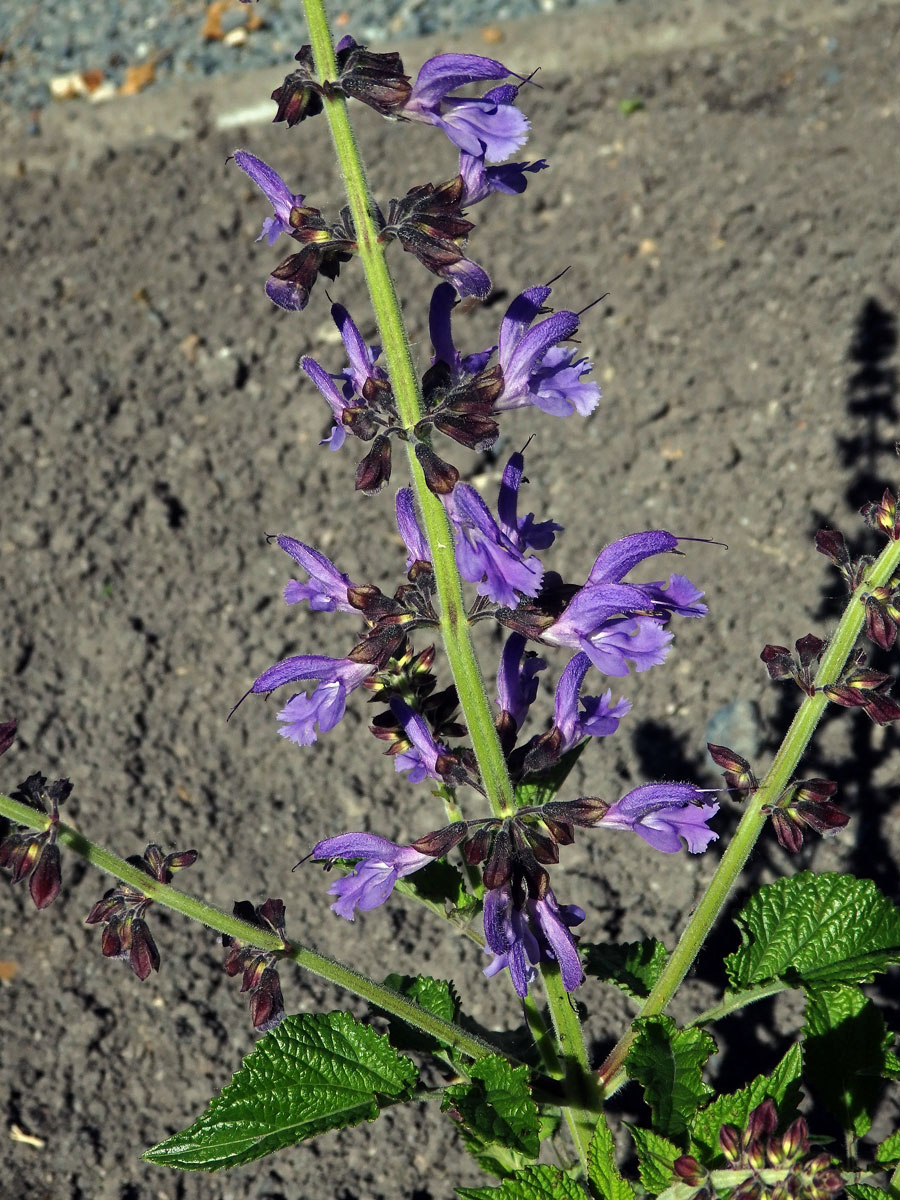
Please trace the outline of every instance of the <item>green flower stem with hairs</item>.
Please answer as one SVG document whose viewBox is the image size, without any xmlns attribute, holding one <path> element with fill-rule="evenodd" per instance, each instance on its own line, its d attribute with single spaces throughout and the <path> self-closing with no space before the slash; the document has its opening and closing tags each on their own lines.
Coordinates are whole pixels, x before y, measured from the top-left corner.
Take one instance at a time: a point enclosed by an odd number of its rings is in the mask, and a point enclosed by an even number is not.
<svg viewBox="0 0 900 1200">
<path fill-rule="evenodd" d="M 429 491 L 411 442 L 406 445 L 414 491 L 432 559 L 439 602 L 440 631 L 487 797 L 496 816 L 505 817 L 515 811 L 515 797 L 473 645 L 449 521 L 441 502 Z M 373 208 L 364 170 L 342 95 L 323 100 L 348 198 L 384 356 L 398 410 L 407 429 L 412 429 L 423 416 L 421 396 L 397 296 L 373 219 Z M 582 1162 L 585 1166 L 590 1133 L 581 1098 L 594 1090 L 581 1026 L 562 987 L 554 985 L 555 968 L 542 970 L 556 1034 L 564 1040 L 563 1059 L 576 1065 L 567 1074 L 574 1105 L 565 1112 Z M 303 0 L 316 70 L 321 80 L 335 77 L 336 71 L 333 44 L 322 0 Z"/>
<path fill-rule="evenodd" d="M 638 1017 L 652 1016 L 663 1012 L 686 975 L 729 896 L 767 820 L 764 807 L 776 804 L 789 784 L 829 702 L 826 696 L 819 690 L 802 702 L 764 780 L 753 795 L 709 885 L 693 914 L 658 980 L 641 1008 Z M 865 619 L 864 599 L 867 592 L 888 583 L 900 567 L 900 541 L 891 541 L 884 549 L 851 596 L 835 632 L 822 657 L 814 682 L 817 690 L 838 681 L 863 630 Z M 604 1096 L 609 1096 L 625 1082 L 624 1064 L 635 1036 L 629 1029 L 619 1041 L 600 1069 L 599 1075 Z"/>
<path fill-rule="evenodd" d="M 474 1059 L 501 1052 L 498 1048 L 427 1011 L 394 990 L 379 984 L 341 963 L 294 943 L 285 946 L 277 935 L 226 913 L 169 885 L 153 879 L 142 870 L 91 841 L 72 826 L 59 822 L 57 842 L 78 854 L 93 865 L 158 903 L 227 936 L 234 937 L 245 945 L 276 953 L 280 959 L 289 959 L 305 969 L 362 998 L 382 1010 Z M 0 794 L 0 816 L 41 832 L 48 827 L 50 818 L 32 807 Z"/>
</svg>

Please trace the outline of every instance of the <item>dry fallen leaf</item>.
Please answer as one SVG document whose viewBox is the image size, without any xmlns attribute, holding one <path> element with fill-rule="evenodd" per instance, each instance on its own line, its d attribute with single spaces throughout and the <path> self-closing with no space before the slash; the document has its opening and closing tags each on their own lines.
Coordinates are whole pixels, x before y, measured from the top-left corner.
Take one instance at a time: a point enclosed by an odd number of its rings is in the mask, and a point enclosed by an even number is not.
<svg viewBox="0 0 900 1200">
<path fill-rule="evenodd" d="M 9 984 L 19 970 L 19 964 L 11 960 L 0 960 L 0 983 Z"/>
<path fill-rule="evenodd" d="M 135 95 L 155 81 L 155 64 L 152 60 L 145 63 L 133 65 L 127 68 L 124 80 L 119 90 L 119 95 Z"/>
<path fill-rule="evenodd" d="M 208 41 L 220 41 L 224 39 L 225 32 L 222 26 L 222 18 L 231 6 L 231 0 L 214 0 L 207 8 L 205 21 L 201 33 L 202 39 Z"/>
</svg>

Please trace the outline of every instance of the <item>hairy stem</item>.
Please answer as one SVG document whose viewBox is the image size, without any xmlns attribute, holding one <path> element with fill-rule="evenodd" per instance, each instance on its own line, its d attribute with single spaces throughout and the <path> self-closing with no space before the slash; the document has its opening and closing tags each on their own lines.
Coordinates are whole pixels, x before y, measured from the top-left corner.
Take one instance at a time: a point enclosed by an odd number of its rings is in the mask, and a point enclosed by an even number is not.
<svg viewBox="0 0 900 1200">
<path fill-rule="evenodd" d="M 276 953 L 334 984 L 362 997 L 373 1005 L 475 1059 L 500 1052 L 496 1047 L 435 1016 L 392 989 L 376 983 L 343 964 L 292 942 L 286 948 L 277 935 L 226 913 L 192 896 L 151 878 L 143 871 L 91 841 L 73 827 L 60 822 L 57 835 L 58 843 L 77 853 L 94 866 L 139 891 L 160 905 L 178 912 L 222 934 L 236 938 L 243 944 Z M 32 807 L 0 794 L 0 815 L 27 827 L 42 831 L 47 828 L 50 818 Z"/>
<path fill-rule="evenodd" d="M 413 488 L 431 555 L 438 597 L 441 635 L 486 794 L 495 816 L 507 816 L 515 810 L 514 791 L 494 723 L 493 714 L 476 657 L 455 555 L 452 529 L 443 505 L 428 489 L 411 440 L 406 443 Z M 423 416 L 422 400 L 399 303 L 373 218 L 374 205 L 367 186 L 365 172 L 347 114 L 345 98 L 337 96 L 324 102 L 358 240 L 359 256 L 364 269 L 396 404 L 405 428 L 410 432 Z M 566 1045 L 562 1056 L 575 1064 L 572 1074 L 583 1076 L 567 1090 L 574 1097 L 575 1113 L 580 1113 L 580 1097 L 593 1089 L 581 1027 L 562 988 L 551 985 L 546 989 L 557 1033 L 565 1031 Z M 320 79 L 333 77 L 336 63 L 322 0 L 303 0 L 316 69 Z M 570 1114 L 570 1125 L 583 1162 L 589 1138 L 583 1120 Z"/>
<path fill-rule="evenodd" d="M 748 807 L 704 895 L 695 910 L 659 979 L 637 1016 L 646 1017 L 662 1013 L 687 973 L 730 894 L 767 820 L 763 807 L 776 803 L 790 782 L 828 704 L 826 696 L 819 690 L 803 700 L 762 784 L 748 802 Z M 864 598 L 870 590 L 888 583 L 900 565 L 900 545 L 900 541 L 889 543 L 852 594 L 831 641 L 825 650 L 814 682 L 817 689 L 838 681 L 864 627 L 865 617 Z M 635 1037 L 630 1028 L 619 1041 L 600 1069 L 600 1079 L 604 1095 L 609 1097 L 624 1081 L 624 1063 Z"/>
</svg>

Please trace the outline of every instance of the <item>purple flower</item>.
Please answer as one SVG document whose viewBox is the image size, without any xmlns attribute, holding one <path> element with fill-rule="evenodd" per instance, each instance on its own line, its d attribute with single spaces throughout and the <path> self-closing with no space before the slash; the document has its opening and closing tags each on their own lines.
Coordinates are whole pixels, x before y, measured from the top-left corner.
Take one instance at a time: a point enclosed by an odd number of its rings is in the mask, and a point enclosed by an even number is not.
<svg viewBox="0 0 900 1200">
<path fill-rule="evenodd" d="M 547 549 L 555 539 L 555 533 L 563 528 L 551 520 L 536 523 L 532 512 L 520 520 L 517 515 L 518 492 L 524 477 L 524 458 L 522 452 L 515 452 L 510 458 L 504 470 L 498 496 L 498 524 L 501 531 L 517 549 L 523 552 L 529 548 L 540 550 Z"/>
<path fill-rule="evenodd" d="M 282 179 L 274 170 L 254 155 L 244 150 L 237 150 L 234 155 L 235 162 L 264 193 L 274 208 L 274 215 L 264 221 L 261 232 L 257 241 L 265 237 L 269 245 L 273 244 L 281 234 L 291 234 L 292 228 L 290 221 L 291 209 L 303 207 L 305 195 L 291 193 Z"/>
<path fill-rule="evenodd" d="M 543 575 L 541 564 L 535 556 L 524 558 L 522 550 L 500 529 L 481 497 L 470 485 L 458 482 L 450 493 L 442 497 L 456 535 L 455 550 L 457 564 L 463 578 L 477 584 L 477 592 L 502 605 L 514 607 L 518 604 L 517 592 L 532 597 L 538 593 Z"/>
<path fill-rule="evenodd" d="M 478 99 L 449 97 L 449 93 L 459 87 L 481 80 L 505 78 L 512 73 L 502 63 L 481 56 L 461 54 L 443 54 L 430 59 L 422 67 L 400 114 L 408 119 L 432 124 L 442 129 L 454 144 L 472 156 L 484 156 L 489 162 L 502 162 L 515 152 L 526 140 L 529 121 L 514 105 L 518 90 L 515 85 L 504 85 L 493 89 Z"/>
<path fill-rule="evenodd" d="M 336 914 L 347 920 L 353 920 L 357 908 L 365 912 L 375 908 L 385 902 L 399 879 L 418 870 L 433 860 L 432 856 L 424 854 L 409 847 L 396 844 L 374 834 L 360 833 L 348 833 L 320 841 L 311 852 L 314 859 L 360 859 L 352 874 L 337 879 L 329 889 L 329 894 L 339 897 L 331 907 Z"/>
<path fill-rule="evenodd" d="M 286 684 L 303 680 L 318 680 L 317 687 L 308 695 L 301 693 L 295 695 L 276 716 L 284 725 L 279 731 L 281 735 L 301 745 L 309 745 L 317 740 L 316 723 L 321 733 L 328 732 L 337 724 L 344 714 L 347 695 L 376 670 L 376 664 L 312 655 L 287 658 L 274 665 L 257 678 L 250 690 L 257 694 L 267 694 Z"/>
<path fill-rule="evenodd" d="M 548 889 L 543 899 L 527 899 L 523 909 L 517 910 L 513 904 L 510 886 L 506 885 L 487 892 L 484 902 L 484 926 L 487 948 L 495 957 L 483 973 L 489 978 L 508 967 L 516 993 L 523 998 L 536 974 L 533 965 L 541 961 L 555 961 L 559 963 L 565 990 L 571 992 L 583 982 L 584 976 L 575 941 L 569 929 L 585 920 L 584 910 L 572 905 L 558 905 L 552 891 Z"/>
<path fill-rule="evenodd" d="M 601 737 L 608 736 L 616 731 L 620 720 L 631 708 L 631 702 L 625 698 L 620 699 L 614 706 L 611 702 L 611 689 L 598 697 L 587 696 L 580 698 L 583 709 L 579 713 L 579 694 L 584 677 L 590 666 L 590 660 L 586 654 L 580 652 L 569 663 L 561 675 L 556 692 L 554 725 L 560 732 L 563 740 L 558 753 L 563 754 L 587 736 Z"/>
<path fill-rule="evenodd" d="M 526 173 L 534 173 L 546 169 L 549 164 L 543 159 L 532 162 L 509 163 L 495 166 L 486 166 L 483 155 L 474 156 L 464 150 L 460 152 L 459 172 L 464 182 L 464 190 L 461 203 L 467 207 L 481 201 L 494 192 L 509 194 L 521 194 L 526 190 L 527 182 Z"/>
<path fill-rule="evenodd" d="M 387 376 L 383 369 L 375 365 L 381 349 L 378 345 L 368 346 L 346 309 L 341 304 L 333 304 L 330 312 L 339 331 L 349 359 L 349 366 L 336 375 L 327 372 L 312 357 L 304 356 L 299 364 L 321 392 L 331 407 L 335 422 L 330 436 L 322 442 L 335 451 L 342 446 L 346 436 L 346 427 L 342 418 L 347 410 L 365 408 L 368 404 L 363 398 L 363 389 L 369 379 L 381 384 L 387 383 Z"/>
<path fill-rule="evenodd" d="M 282 535 L 277 538 L 278 546 L 293 558 L 311 577 L 306 584 L 294 580 L 289 581 L 284 590 L 284 600 L 290 605 L 307 599 L 313 611 L 341 611 L 355 614 L 357 610 L 348 602 L 347 591 L 354 586 L 348 577 L 337 569 L 331 561 L 319 552 L 288 536 Z"/>
<path fill-rule="evenodd" d="M 411 488 L 406 487 L 398 490 L 395 503 L 398 529 L 408 552 L 406 568 L 409 572 L 416 562 L 431 563 L 429 548 L 418 522 Z"/>
<path fill-rule="evenodd" d="M 537 673 L 546 667 L 546 661 L 531 653 L 521 662 L 527 641 L 520 633 L 510 633 L 503 650 L 497 680 L 497 703 L 501 711 L 507 712 L 515 719 L 517 730 L 522 728 L 529 708 L 536 698 L 538 689 Z"/>
<path fill-rule="evenodd" d="M 563 613 L 541 636 L 544 641 L 583 651 L 597 668 L 606 674 L 617 676 L 628 674 L 630 661 L 638 672 L 663 662 L 672 636 L 663 628 L 672 615 L 701 616 L 708 610 L 698 599 L 703 594 L 682 576 L 672 575 L 668 582 L 633 585 L 621 582 L 623 576 L 633 567 L 648 557 L 675 550 L 679 539 L 664 531 L 649 531 L 625 537 L 605 548 L 597 558 L 586 583 L 575 595 Z"/>
<path fill-rule="evenodd" d="M 449 754 L 447 748 L 436 742 L 424 718 L 401 699 L 396 697 L 390 701 L 390 708 L 402 727 L 410 744 L 408 748 L 393 757 L 396 772 L 409 771 L 409 783 L 419 783 L 429 778 L 443 783 L 443 777 L 436 768 L 440 757 Z"/>
<path fill-rule="evenodd" d="M 453 382 L 458 381 L 464 374 L 476 375 L 485 367 L 496 347 L 491 347 L 482 352 L 464 357 L 457 350 L 453 341 L 451 327 L 451 314 L 458 301 L 455 289 L 449 284 L 439 284 L 433 291 L 429 314 L 429 332 L 435 352 L 432 363 L 442 362 L 451 368 Z"/>
<path fill-rule="evenodd" d="M 529 328 L 552 290 L 549 286 L 538 286 L 523 292 L 510 305 L 501 324 L 499 346 L 499 356 L 504 382 L 503 392 L 494 404 L 495 412 L 532 405 L 551 415 L 568 416 L 574 412 L 588 416 L 597 405 L 600 395 L 599 387 L 594 383 L 579 383 L 580 377 L 592 368 L 590 360 L 583 358 L 573 363 L 574 350 L 561 348 L 558 343 L 574 336 L 579 326 L 579 316 L 567 309 L 554 313 L 533 327 Z"/>
<path fill-rule="evenodd" d="M 635 832 L 656 849 L 670 854 L 682 849 L 682 839 L 691 853 L 700 853 L 719 836 L 705 825 L 719 810 L 718 803 L 702 804 L 702 799 L 708 792 L 686 783 L 652 783 L 637 787 L 611 806 L 597 825 Z"/>
</svg>

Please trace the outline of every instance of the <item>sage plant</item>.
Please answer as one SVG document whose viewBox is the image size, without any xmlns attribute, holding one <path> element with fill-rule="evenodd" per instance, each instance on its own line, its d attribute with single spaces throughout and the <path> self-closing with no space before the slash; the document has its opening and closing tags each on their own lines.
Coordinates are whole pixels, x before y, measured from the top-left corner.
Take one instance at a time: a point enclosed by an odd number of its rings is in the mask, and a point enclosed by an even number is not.
<svg viewBox="0 0 900 1200">
<path fill-rule="evenodd" d="M 35 773 L 0 803 L 0 812 L 19 826 L 0 843 L 0 862 L 43 909 L 62 886 L 60 846 L 82 855 L 117 881 L 85 919 L 102 927 L 100 949 L 147 981 L 161 960 L 147 917 L 153 904 L 164 904 L 215 929 L 225 947 L 224 971 L 241 979 L 253 1026 L 265 1036 L 233 1080 L 188 1129 L 153 1146 L 144 1157 L 154 1163 L 199 1171 L 240 1164 L 423 1094 L 415 1056 L 430 1056 L 443 1073 L 442 1108 L 497 1189 L 460 1189 L 460 1196 L 632 1199 L 641 1192 L 670 1199 L 824 1200 L 847 1189 L 859 1200 L 898 1194 L 897 1172 L 884 1188 L 877 1173 L 900 1163 L 900 1132 L 887 1137 L 863 1162 L 857 1143 L 869 1130 L 885 1082 L 900 1073 L 882 1017 L 860 987 L 900 959 L 900 913 L 871 883 L 850 876 L 792 874 L 756 891 L 737 918 L 742 944 L 725 962 L 724 1000 L 680 1029 L 664 1010 L 684 978 L 767 822 L 784 852 L 797 852 L 808 834 L 837 835 L 850 818 L 835 802 L 836 784 L 796 777 L 800 759 L 827 705 L 861 708 L 870 720 L 886 725 L 900 717 L 888 674 L 867 665 L 861 638 L 891 650 L 900 624 L 900 518 L 891 492 L 865 507 L 863 517 L 887 542 L 881 556 L 853 558 L 837 531 L 822 531 L 816 545 L 838 569 L 850 593 L 844 615 L 830 637 L 800 637 L 795 654 L 781 646 L 766 646 L 761 657 L 773 680 L 793 680 L 804 698 L 769 770 L 760 778 L 754 766 L 727 746 L 709 745 L 724 783 L 714 791 L 681 780 L 648 780 L 622 796 L 571 795 L 574 762 L 595 740 L 614 737 L 632 709 L 626 692 L 630 673 L 665 668 L 680 621 L 707 617 L 701 586 L 674 566 L 687 567 L 699 531 L 614 531 L 578 577 L 567 580 L 553 567 L 556 540 L 564 531 L 548 514 L 524 513 L 527 446 L 508 453 L 497 494 L 486 500 L 464 477 L 474 454 L 493 449 L 509 410 L 529 408 L 539 422 L 588 419 L 603 401 L 575 339 L 595 297 L 578 311 L 554 306 L 553 280 L 512 280 L 513 296 L 497 326 L 494 345 L 458 348 L 454 313 L 464 297 L 485 299 L 493 288 L 485 269 L 469 256 L 477 205 L 547 184 L 545 159 L 510 161 L 526 145 L 531 76 L 474 54 L 445 54 L 429 59 L 414 81 L 396 53 L 375 53 L 346 36 L 334 48 L 320 0 L 305 0 L 311 39 L 296 55 L 298 66 L 274 93 L 276 120 L 293 127 L 322 114 L 329 121 L 349 203 L 335 218 L 314 207 L 270 166 L 245 148 L 233 154 L 270 207 L 259 238 L 291 250 L 264 283 L 277 307 L 302 314 L 320 276 L 346 301 L 345 278 L 362 271 L 379 331 L 379 344 L 367 343 L 353 280 L 353 310 L 338 298 L 331 307 L 342 349 L 327 363 L 304 355 L 299 366 L 329 408 L 332 426 L 321 453 L 344 454 L 346 486 L 375 498 L 401 473 L 392 519 L 407 552 L 401 579 L 353 580 L 339 564 L 289 530 L 272 539 L 283 556 L 287 605 L 306 604 L 347 638 L 339 658 L 315 649 L 260 667 L 243 698 L 276 694 L 277 730 L 298 758 L 321 736 L 335 737 L 349 705 L 374 704 L 370 733 L 388 749 L 399 788 L 420 788 L 422 820 L 395 843 L 382 830 L 336 828 L 306 856 L 330 872 L 321 887 L 323 918 L 353 921 L 357 912 L 418 902 L 483 949 L 485 988 L 504 989 L 533 1047 L 520 1061 L 489 1030 L 476 1031 L 451 983 L 421 976 L 377 981 L 298 942 L 281 899 L 238 900 L 230 916 L 170 886 L 171 877 L 197 860 L 193 849 L 165 853 L 155 843 L 126 861 L 83 837 L 59 819 L 72 784 Z M 607 945 L 587 902 L 564 876 L 565 852 L 574 840 L 613 833 L 639 837 L 651 869 L 654 854 L 703 854 L 718 837 L 721 798 L 744 807 L 741 821 L 671 954 L 659 941 Z M 702 1074 L 716 1047 L 707 1024 L 766 995 L 799 988 L 807 996 L 805 1023 L 775 1071 L 716 1097 Z M 446 181 L 410 180 L 406 194 L 380 205 L 368 190 L 347 101 L 365 103 L 394 122 L 432 125 L 454 156 Z M 392 1017 L 389 1037 L 347 1014 L 287 1015 L 281 977 L 292 962 L 366 999 L 374 1012 Z M 578 992 L 588 972 L 631 995 L 639 1010 L 604 1062 L 592 1060 L 583 1033 Z M 422 265 L 432 353 L 415 363 L 387 263 L 395 240 Z M 619 1166 L 603 1104 L 628 1079 L 642 1087 L 650 1120 L 631 1129 L 640 1178 L 628 1179 Z M 798 1108 L 802 1087 L 832 1112 L 845 1133 L 836 1151 L 812 1136 Z M 477 661 L 473 625 L 490 621 L 503 632 L 497 661 Z M 555 683 L 552 711 L 542 711 L 540 679 Z M 553 1139 L 559 1167 L 541 1162 L 541 1140 Z M 0 726 L 0 753 L 16 736 L 13 721 Z"/>
</svg>

